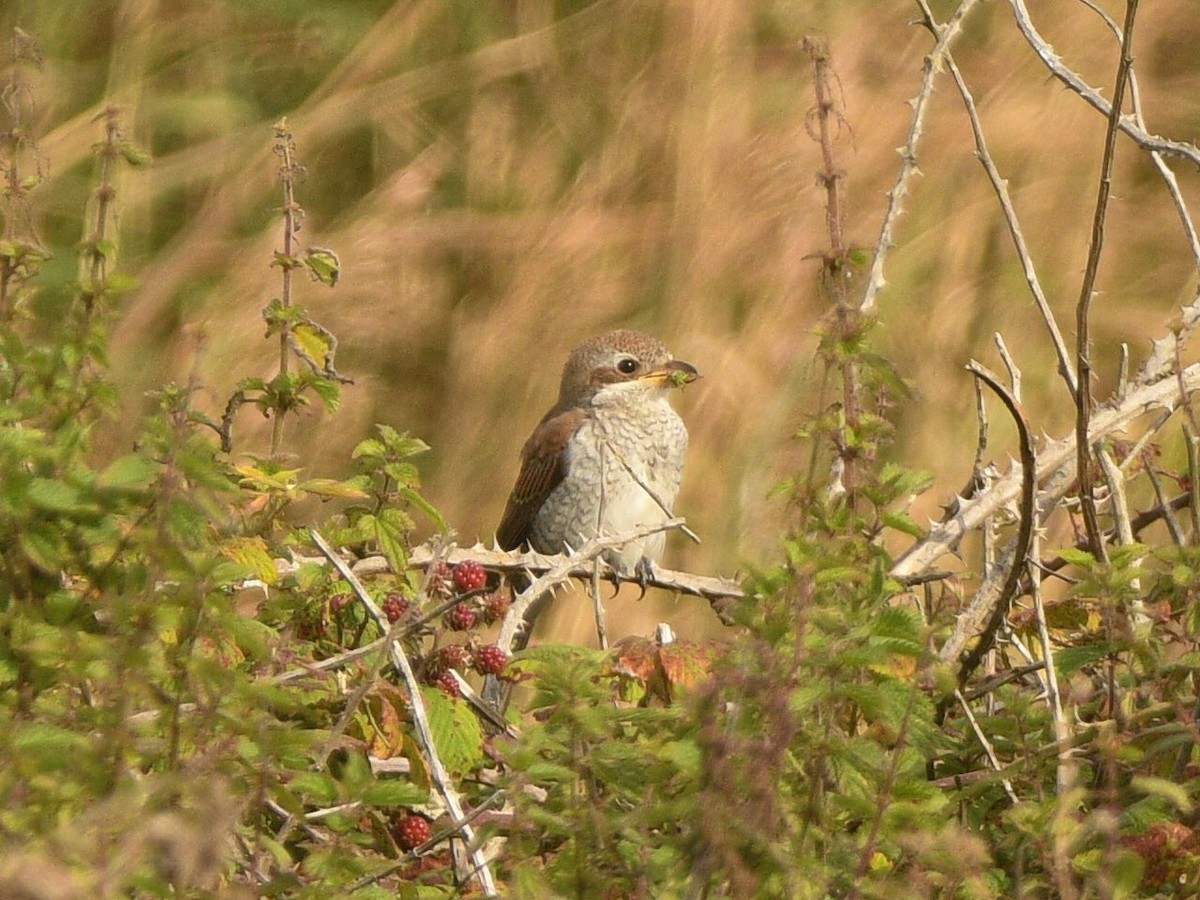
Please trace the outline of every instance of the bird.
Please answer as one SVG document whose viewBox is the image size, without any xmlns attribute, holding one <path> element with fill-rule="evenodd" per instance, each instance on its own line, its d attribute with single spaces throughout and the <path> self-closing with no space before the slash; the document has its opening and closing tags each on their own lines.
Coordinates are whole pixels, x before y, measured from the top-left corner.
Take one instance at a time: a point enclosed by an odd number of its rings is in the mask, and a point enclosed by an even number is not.
<svg viewBox="0 0 1200 900">
<path fill-rule="evenodd" d="M 517 550 L 527 545 L 539 553 L 556 554 L 579 548 L 592 537 L 622 535 L 639 526 L 659 523 L 674 517 L 673 506 L 680 486 L 688 447 L 687 427 L 669 402 L 673 389 L 695 381 L 700 375 L 692 364 L 675 359 L 661 341 L 639 331 L 624 329 L 589 338 L 572 351 L 563 368 L 558 398 L 523 445 L 519 472 L 496 533 L 497 544 L 504 550 Z M 639 576 L 643 583 L 664 552 L 665 534 L 661 532 L 605 550 L 604 557 L 619 577 Z M 526 642 L 538 611 L 531 608 L 522 633 Z"/>
</svg>

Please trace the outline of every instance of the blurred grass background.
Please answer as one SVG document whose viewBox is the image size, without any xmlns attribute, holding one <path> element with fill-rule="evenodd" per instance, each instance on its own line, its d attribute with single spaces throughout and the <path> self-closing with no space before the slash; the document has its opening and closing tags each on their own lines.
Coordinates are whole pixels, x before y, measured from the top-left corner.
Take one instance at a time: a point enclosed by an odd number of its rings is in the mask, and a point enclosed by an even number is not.
<svg viewBox="0 0 1200 900">
<path fill-rule="evenodd" d="M 706 376 L 679 399 L 693 444 L 678 510 L 705 540 L 699 547 L 674 538 L 668 565 L 723 575 L 771 558 L 787 509 L 766 495 L 804 456 L 793 437 L 816 395 L 815 329 L 823 312 L 814 257 L 826 246 L 819 149 L 805 129 L 813 102 L 810 66 L 797 44 L 809 32 L 828 35 L 844 107 L 838 158 L 847 175 L 848 238 L 859 246 L 874 245 L 930 40 L 908 0 L 599 0 L 408 0 L 91 0 L 83 5 L 10 0 L 0 11 L 5 36 L 17 25 L 39 41 L 46 65 L 30 77 L 46 182 L 35 198 L 42 237 L 55 253 L 46 282 L 61 286 L 74 276 L 79 211 L 87 200 L 98 114 L 109 101 L 122 106 L 128 131 L 155 156 L 151 169 L 124 173 L 120 188 L 121 268 L 141 281 L 119 317 L 112 366 L 126 402 L 113 448 L 127 440 L 147 390 L 196 374 L 205 387 L 200 403 L 217 412 L 237 378 L 274 373 L 260 310 L 279 289 L 270 254 L 281 244 L 271 124 L 286 114 L 309 174 L 298 195 L 308 214 L 301 243 L 335 248 L 344 266 L 337 290 L 305 284 L 297 301 L 340 338 L 338 370 L 356 379 L 334 419 L 310 411 L 289 426 L 286 444 L 313 474 L 345 472 L 349 450 L 378 420 L 423 437 L 434 449 L 422 462 L 426 493 L 467 541 L 492 538 L 527 433 L 555 397 L 561 362 L 580 339 L 617 326 L 656 333 Z M 926 516 L 967 479 L 975 442 L 974 397 L 962 364 L 972 355 L 996 365 L 990 336 L 1001 330 L 1022 368 L 1030 419 L 1053 435 L 1068 429 L 1072 412 L 951 83 L 941 79 L 920 149 L 920 171 L 888 265 L 876 342 L 913 384 L 916 398 L 898 409 L 897 460 L 935 473 L 938 487 L 917 506 Z M 1019 35 L 1005 2 L 977 7 L 954 51 L 976 95 L 994 158 L 1009 182 L 1042 278 L 1068 340 L 1086 252 L 1105 121 L 1049 78 Z M 1119 341 L 1129 341 L 1136 359 L 1196 291 L 1196 277 L 1171 202 L 1147 160 L 1122 139 L 1093 329 L 1101 397 L 1113 386 Z M 1200 138 L 1200 18 L 1194 0 L 1144 4 L 1137 27 L 1136 64 L 1150 131 L 1186 141 Z M 1069 65 L 1109 94 L 1118 51 L 1109 32 L 1081 2 L 1030 2 L 1034 18 Z M 667 614 L 685 635 L 710 623 L 704 604 L 667 601 L 614 612 L 616 635 Z M 245 410 L 235 433 L 239 450 L 264 452 L 266 427 Z M 1193 206 L 1200 206 L 1196 174 L 1176 165 Z M 1006 453 L 1004 425 L 996 423 L 993 450 Z M 1124 4 L 1101 3 L 1119 21 Z"/>
</svg>

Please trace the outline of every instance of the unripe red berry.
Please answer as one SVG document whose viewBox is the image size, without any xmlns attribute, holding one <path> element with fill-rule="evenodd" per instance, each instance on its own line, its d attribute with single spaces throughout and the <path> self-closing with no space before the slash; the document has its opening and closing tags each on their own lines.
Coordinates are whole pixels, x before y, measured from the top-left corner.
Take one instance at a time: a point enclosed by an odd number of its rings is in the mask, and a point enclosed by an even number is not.
<svg viewBox="0 0 1200 900">
<path fill-rule="evenodd" d="M 438 666 L 440 670 L 455 669 L 464 669 L 471 661 L 471 654 L 467 647 L 461 644 L 449 644 L 438 649 Z"/>
<path fill-rule="evenodd" d="M 398 845 L 405 850 L 411 850 L 428 841 L 431 836 L 430 822 L 421 815 L 411 814 L 399 820 L 395 827 L 395 837 Z"/>
<path fill-rule="evenodd" d="M 499 675 L 505 667 L 508 661 L 508 657 L 505 651 L 495 643 L 479 648 L 476 652 L 474 662 L 475 669 L 481 674 Z"/>
<path fill-rule="evenodd" d="M 429 593 L 437 593 L 449 590 L 452 580 L 452 571 L 449 565 L 443 561 L 439 561 L 434 566 L 429 575 L 428 584 L 428 589 Z"/>
<path fill-rule="evenodd" d="M 399 593 L 393 592 L 386 595 L 382 604 L 382 609 L 389 622 L 393 623 L 403 617 L 410 607 L 408 599 Z"/>
<path fill-rule="evenodd" d="M 456 699 L 461 696 L 461 690 L 457 680 L 451 672 L 446 672 L 439 676 L 436 682 L 436 686 L 449 697 Z"/>
<path fill-rule="evenodd" d="M 471 629 L 475 625 L 477 616 L 475 612 L 466 603 L 460 603 L 449 610 L 446 616 L 446 621 L 451 630 L 464 631 Z"/>
<path fill-rule="evenodd" d="M 486 570 L 477 562 L 469 560 L 456 565 L 453 571 L 453 579 L 455 588 L 461 593 L 467 593 L 481 589 L 485 586 L 487 578 Z"/>
<path fill-rule="evenodd" d="M 483 621 L 489 625 L 503 619 L 511 604 L 510 598 L 500 593 L 491 592 L 484 595 L 481 599 Z"/>
</svg>

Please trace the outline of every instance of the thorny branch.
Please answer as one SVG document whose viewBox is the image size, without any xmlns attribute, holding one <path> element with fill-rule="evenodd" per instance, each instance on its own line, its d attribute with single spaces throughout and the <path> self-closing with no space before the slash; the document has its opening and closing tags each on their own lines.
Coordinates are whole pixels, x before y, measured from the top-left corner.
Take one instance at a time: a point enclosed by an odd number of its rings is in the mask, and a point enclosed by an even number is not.
<svg viewBox="0 0 1200 900">
<path fill-rule="evenodd" d="M 1054 77 L 1080 96 L 1090 105 L 1107 117 L 1111 115 L 1112 106 L 1097 89 L 1092 87 L 1065 65 L 1049 43 L 1044 40 L 1033 24 L 1024 0 L 1010 0 L 1018 27 L 1028 43 Z M 1200 168 L 1200 148 L 1193 144 L 1165 139 L 1148 133 L 1132 117 L 1124 116 L 1117 121 L 1117 128 L 1133 140 L 1141 149 L 1184 159 Z"/>
<path fill-rule="evenodd" d="M 475 833 L 467 818 L 449 774 L 441 760 L 434 742 L 418 681 L 401 643 L 393 639 L 390 650 L 393 663 L 402 676 L 409 691 L 414 727 L 428 763 L 431 776 L 449 811 L 456 821 L 462 822 L 461 831 L 476 877 L 485 896 L 495 896 L 496 884 L 481 851 L 475 844 Z M 358 578 L 337 552 L 332 549 L 316 529 L 310 529 L 310 537 L 355 593 L 382 632 L 387 634 L 390 626 L 387 618 L 374 602 Z"/>
<path fill-rule="evenodd" d="M 1104 240 L 1104 231 L 1111 188 L 1118 126 L 1132 64 L 1132 43 L 1138 0 L 1127 0 L 1125 25 L 1113 99 L 1110 110 L 1087 262 L 1079 299 L 1076 308 L 1076 365 L 1077 377 L 1076 406 L 1076 443 L 1078 488 L 1081 511 L 1089 542 L 1089 550 L 1096 560 L 1108 560 L 1098 518 L 1093 482 L 1091 447 L 1088 440 L 1089 423 L 1092 414 L 1091 373 L 1090 312 Z"/>
<path fill-rule="evenodd" d="M 887 195 L 887 206 L 879 237 L 876 242 L 870 271 L 863 299 L 859 306 L 860 313 L 866 314 L 873 311 L 877 294 L 886 284 L 883 272 L 886 256 L 894 245 L 893 230 L 903 210 L 903 203 L 909 192 L 909 182 L 918 173 L 916 148 L 923 133 L 925 118 L 933 91 L 936 76 L 941 70 L 950 45 L 960 32 L 965 18 L 977 4 L 979 0 L 964 0 L 949 21 L 935 29 L 939 35 L 937 42 L 924 61 L 920 90 L 912 102 L 914 112 L 905 145 L 900 152 L 902 163 L 896 182 Z"/>
<path fill-rule="evenodd" d="M 1040 282 L 1005 180 L 998 170 L 988 149 L 974 99 L 954 59 L 947 49 L 945 56 L 945 62 L 963 101 L 973 133 L 977 156 L 996 194 L 1027 283 L 1039 312 L 1049 332 L 1058 361 L 1059 371 L 1073 397 L 1077 394 L 1076 376 L 1067 347 Z M 926 0 L 918 0 L 927 27 L 937 35 L 940 29 Z"/>
<path fill-rule="evenodd" d="M 1018 591 L 1030 545 L 1035 509 L 1036 482 L 1034 477 L 1036 462 L 1031 434 L 1022 408 L 1012 395 L 990 371 L 973 361 L 966 367 L 999 397 L 1011 415 L 1018 430 L 1023 473 L 1018 531 L 1003 587 L 986 617 L 986 624 L 975 645 L 961 656 L 958 677 L 959 686 L 964 684 L 993 645 L 1013 599 Z M 948 658 L 944 647 L 943 658 Z"/>
<path fill-rule="evenodd" d="M 1023 477 L 1020 465 L 1016 465 L 988 491 L 956 505 L 948 518 L 934 526 L 926 537 L 911 547 L 893 566 L 891 576 L 904 579 L 927 570 L 941 556 L 954 550 L 966 534 L 980 527 L 986 518 L 998 510 L 1014 508 Z M 1184 395 L 1200 390 L 1200 364 L 1195 364 L 1174 375 L 1132 388 L 1120 404 L 1099 408 L 1091 420 L 1088 440 L 1093 443 L 1127 427 L 1140 416 L 1154 409 L 1176 409 Z M 1075 436 L 1071 435 L 1062 440 L 1048 442 L 1039 450 L 1037 480 L 1041 488 L 1038 499 L 1039 515 L 1043 518 L 1054 509 L 1074 482 Z"/>
<path fill-rule="evenodd" d="M 506 551 L 481 545 L 436 549 L 426 543 L 412 549 L 408 561 L 413 568 L 425 568 L 440 560 L 452 566 L 467 560 L 476 561 L 489 570 L 507 574 L 529 573 L 535 577 L 561 569 L 566 577 L 589 583 L 594 571 L 592 562 L 577 553 L 569 555 L 545 555 L 530 551 Z M 655 566 L 645 582 L 646 586 L 699 597 L 709 602 L 717 616 L 726 624 L 732 624 L 732 607 L 745 596 L 740 583 L 732 579 L 700 575 Z M 389 565 L 383 556 L 372 556 L 355 562 L 354 569 L 357 574 L 364 575 L 387 571 Z M 601 578 L 611 583 L 617 583 L 617 573 L 602 560 L 598 560 Z M 615 539 L 618 544 L 630 540 L 629 535 Z M 672 527 L 668 522 L 654 528 Z"/>
</svg>

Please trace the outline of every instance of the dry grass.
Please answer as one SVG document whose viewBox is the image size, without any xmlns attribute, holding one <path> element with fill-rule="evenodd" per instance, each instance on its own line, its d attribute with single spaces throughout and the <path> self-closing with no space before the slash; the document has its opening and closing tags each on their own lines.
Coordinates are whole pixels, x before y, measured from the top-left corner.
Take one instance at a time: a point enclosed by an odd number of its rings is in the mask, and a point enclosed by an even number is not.
<svg viewBox="0 0 1200 900">
<path fill-rule="evenodd" d="M 554 398 L 561 361 L 581 338 L 620 325 L 654 331 L 705 375 L 679 402 L 694 440 L 679 510 L 705 540 L 698 548 L 677 538 L 669 562 L 699 571 L 729 573 L 746 561 L 769 561 L 786 509 L 764 498 L 799 458 L 792 434 L 812 405 L 814 332 L 822 313 L 812 256 L 825 244 L 818 148 L 805 133 L 812 77 L 796 42 L 815 27 L 828 33 L 845 103 L 840 162 L 848 172 L 848 236 L 860 246 L 874 243 L 929 39 L 909 2 L 603 2 L 555 22 L 550 0 L 482 4 L 470 14 L 441 0 L 416 0 L 377 10 L 347 2 L 342 30 L 317 14 L 218 1 L 179 12 L 148 0 L 112 2 L 112 39 L 89 42 L 54 14 L 18 1 L 17 21 L 44 40 L 50 60 L 37 97 L 54 179 L 45 195 L 64 214 L 78 201 L 77 166 L 88 156 L 101 89 L 127 106 L 135 135 L 157 151 L 154 170 L 127 178 L 122 222 L 141 289 L 128 300 L 114 347 L 115 369 L 131 398 L 166 379 L 198 374 L 214 408 L 238 376 L 272 371 L 259 311 L 277 284 L 267 265 L 278 238 L 269 124 L 285 110 L 311 174 L 300 194 L 310 213 L 304 240 L 339 250 L 345 277 L 335 292 L 311 285 L 299 299 L 341 339 L 340 370 L 357 378 L 336 420 L 305 416 L 290 428 L 290 447 L 313 470 L 337 468 L 374 420 L 412 431 L 430 442 L 425 490 L 466 540 L 491 539 L 526 433 Z M 951 84 L 938 91 L 920 154 L 921 172 L 888 267 L 877 342 L 915 386 L 917 399 L 898 411 L 897 459 L 935 472 L 939 486 L 919 506 L 927 515 L 966 478 L 974 444 L 973 395 L 962 365 L 970 356 L 991 359 L 991 333 L 1001 330 L 1025 371 L 1025 398 L 1033 421 L 1055 434 L 1067 429 L 1072 414 Z M 1051 81 L 1015 31 L 1006 3 L 978 8 L 955 53 L 976 93 L 996 160 L 1009 181 L 1050 298 L 1067 329 L 1082 273 L 1105 122 Z M 1197 287 L 1174 212 L 1146 160 L 1124 144 L 1093 326 L 1102 388 L 1111 387 L 1119 340 L 1139 352 Z M 1140 19 L 1137 61 L 1151 131 L 1194 141 L 1200 128 L 1200 27 L 1190 0 L 1146 5 Z M 1083 4 L 1043 3 L 1033 10 L 1059 53 L 1095 85 L 1110 86 L 1117 50 Z M 241 450 L 263 450 L 265 430 L 244 414 Z M 707 623 L 701 611 L 668 610 L 684 632 Z M 1187 194 L 1197 199 L 1196 173 L 1180 171 Z"/>
</svg>

